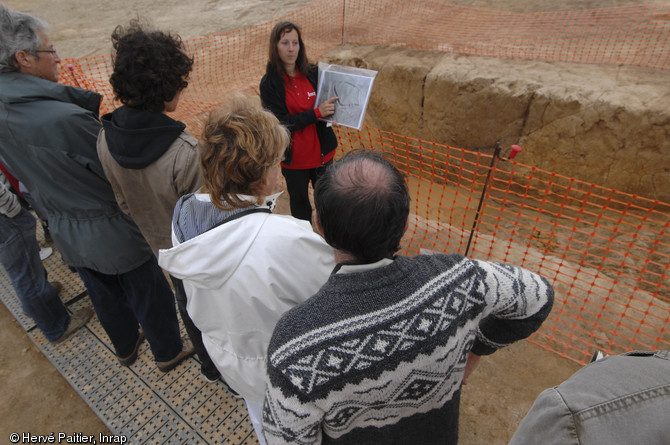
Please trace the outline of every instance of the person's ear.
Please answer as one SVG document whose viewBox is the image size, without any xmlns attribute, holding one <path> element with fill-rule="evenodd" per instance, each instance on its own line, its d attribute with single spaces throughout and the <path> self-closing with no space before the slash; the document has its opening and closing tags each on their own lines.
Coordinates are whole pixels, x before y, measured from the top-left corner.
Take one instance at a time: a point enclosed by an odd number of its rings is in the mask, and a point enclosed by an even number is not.
<svg viewBox="0 0 670 445">
<path fill-rule="evenodd" d="M 318 215 L 316 209 L 316 207 L 313 211 L 313 218 L 314 224 L 316 228 L 318 233 L 323 237 L 324 237 L 323 231 L 320 224 Z"/>
<path fill-rule="evenodd" d="M 271 179 L 269 174 L 263 178 L 262 182 L 263 188 L 263 193 L 261 194 L 269 195 L 272 193 L 274 186 Z"/>
<path fill-rule="evenodd" d="M 403 231 L 403 235 L 407 232 L 409 225 L 409 214 L 406 220 L 405 226 Z"/>
<path fill-rule="evenodd" d="M 30 58 L 30 54 L 23 50 L 17 50 L 14 55 L 16 67 L 21 71 L 23 69 L 29 68 L 32 66 L 32 62 Z"/>
</svg>

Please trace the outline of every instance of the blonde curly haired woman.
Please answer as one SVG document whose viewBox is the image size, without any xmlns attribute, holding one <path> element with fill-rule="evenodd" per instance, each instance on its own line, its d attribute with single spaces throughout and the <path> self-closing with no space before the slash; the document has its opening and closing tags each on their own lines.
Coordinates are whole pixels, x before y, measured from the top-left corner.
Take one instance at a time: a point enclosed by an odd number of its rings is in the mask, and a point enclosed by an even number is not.
<svg viewBox="0 0 670 445">
<path fill-rule="evenodd" d="M 176 205 L 173 221 L 173 249 L 160 251 L 159 264 L 171 274 L 183 280 L 188 300 L 187 309 L 197 327 L 202 331 L 204 343 L 211 357 L 228 385 L 245 399 L 252 423 L 262 445 L 261 411 L 265 389 L 266 351 L 274 326 L 284 312 L 312 296 L 326 280 L 335 265 L 332 250 L 307 222 L 285 215 L 272 214 L 278 194 L 273 194 L 280 175 L 280 164 L 289 140 L 289 134 L 274 115 L 249 98 L 238 96 L 225 105 L 212 111 L 206 122 L 200 142 L 200 157 L 204 186 L 200 192 L 182 197 Z"/>
</svg>

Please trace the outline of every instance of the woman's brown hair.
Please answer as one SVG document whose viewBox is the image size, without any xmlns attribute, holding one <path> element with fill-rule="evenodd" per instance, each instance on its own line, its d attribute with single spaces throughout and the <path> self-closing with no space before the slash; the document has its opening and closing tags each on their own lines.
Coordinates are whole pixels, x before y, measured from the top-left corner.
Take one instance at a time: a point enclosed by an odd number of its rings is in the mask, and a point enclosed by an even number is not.
<svg viewBox="0 0 670 445">
<path fill-rule="evenodd" d="M 296 69 L 303 74 L 307 74 L 309 67 L 309 61 L 306 53 L 306 49 L 302 39 L 300 28 L 294 23 L 286 21 L 280 21 L 273 28 L 270 36 L 269 49 L 269 64 L 271 68 L 271 72 L 280 79 L 286 72 L 283 64 L 279 56 L 277 46 L 283 35 L 294 30 L 298 33 L 299 49 L 298 56 L 296 60 Z"/>
<path fill-rule="evenodd" d="M 245 96 L 237 95 L 225 104 L 211 111 L 205 123 L 200 140 L 200 161 L 204 184 L 213 204 L 223 210 L 246 207 L 254 204 L 241 198 L 240 195 L 249 195 L 258 197 L 258 203 L 262 202 L 265 196 L 260 196 L 264 180 L 271 169 L 278 165 L 290 140 L 289 132 L 277 119 L 273 114 L 263 109 L 259 103 Z"/>
</svg>

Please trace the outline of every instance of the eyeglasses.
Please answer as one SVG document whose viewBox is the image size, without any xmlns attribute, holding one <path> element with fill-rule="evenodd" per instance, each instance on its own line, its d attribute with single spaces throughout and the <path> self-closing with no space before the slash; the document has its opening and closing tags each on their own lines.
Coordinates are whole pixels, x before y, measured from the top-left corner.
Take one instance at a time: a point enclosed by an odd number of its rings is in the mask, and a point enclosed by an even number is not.
<svg viewBox="0 0 670 445">
<path fill-rule="evenodd" d="M 57 50 L 53 49 L 49 50 L 35 50 L 35 52 L 40 53 L 40 52 L 47 53 L 56 54 L 57 52 Z"/>
</svg>

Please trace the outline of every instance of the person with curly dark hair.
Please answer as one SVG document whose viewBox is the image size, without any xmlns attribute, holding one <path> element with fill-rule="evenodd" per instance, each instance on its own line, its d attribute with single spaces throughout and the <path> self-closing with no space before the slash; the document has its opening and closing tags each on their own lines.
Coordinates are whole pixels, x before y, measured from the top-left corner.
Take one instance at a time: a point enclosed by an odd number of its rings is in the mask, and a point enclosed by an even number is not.
<svg viewBox="0 0 670 445">
<path fill-rule="evenodd" d="M 193 66 L 193 59 L 187 54 L 183 43 L 179 37 L 162 31 L 146 31 L 134 20 L 128 27 L 118 26 L 111 36 L 115 52 L 110 80 L 116 99 L 125 105 L 102 117 L 103 128 L 98 139 L 98 152 L 107 176 L 113 187 L 120 205 L 136 222 L 155 253 L 164 246 L 171 247 L 170 225 L 174 204 L 181 195 L 195 191 L 201 184 L 198 162 L 197 140 L 189 134 L 184 123 L 175 120 L 165 114 L 176 110 L 182 92 L 188 85 L 187 80 Z"/>
<path fill-rule="evenodd" d="M 146 29 L 138 21 L 132 21 L 127 27 L 117 26 L 112 35 L 114 52 L 113 69 L 110 80 L 116 98 L 124 105 L 101 118 L 103 127 L 98 136 L 97 150 L 106 175 L 112 186 L 121 209 L 133 218 L 156 255 L 159 249 L 172 248 L 171 225 L 173 210 L 178 199 L 183 195 L 194 192 L 202 185 L 196 139 L 187 132 L 185 124 L 170 117 L 166 114 L 175 111 L 193 66 L 193 58 L 189 56 L 180 37 L 163 31 Z M 190 319 L 186 310 L 186 296 L 181 281 L 172 277 L 178 306 L 188 334 L 201 361 L 201 372 L 211 383 L 220 379 L 220 374 L 203 345 L 201 333 Z"/>
<path fill-rule="evenodd" d="M 181 93 L 188 85 L 187 79 L 193 67 L 193 58 L 186 53 L 184 44 L 179 36 L 160 31 L 145 31 L 137 21 L 132 21 L 128 27 L 118 26 L 112 34 L 112 40 L 115 53 L 113 61 L 114 70 L 110 79 L 116 98 L 131 109 L 160 113 L 175 111 Z"/>
</svg>

